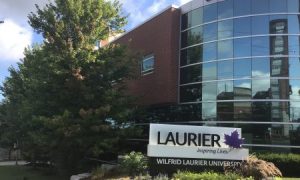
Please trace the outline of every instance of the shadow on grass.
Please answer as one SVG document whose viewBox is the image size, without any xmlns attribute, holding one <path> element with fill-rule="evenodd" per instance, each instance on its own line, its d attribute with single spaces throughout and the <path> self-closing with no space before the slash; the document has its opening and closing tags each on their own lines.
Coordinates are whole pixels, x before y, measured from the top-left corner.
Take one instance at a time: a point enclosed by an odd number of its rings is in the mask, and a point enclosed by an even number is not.
<svg viewBox="0 0 300 180">
<path fill-rule="evenodd" d="M 52 174 L 47 171 L 38 170 L 31 167 L 25 166 L 0 166 L 0 175 L 1 179 L 6 180 L 67 180 L 70 178 L 65 176 L 65 177 L 54 174 Z"/>
</svg>

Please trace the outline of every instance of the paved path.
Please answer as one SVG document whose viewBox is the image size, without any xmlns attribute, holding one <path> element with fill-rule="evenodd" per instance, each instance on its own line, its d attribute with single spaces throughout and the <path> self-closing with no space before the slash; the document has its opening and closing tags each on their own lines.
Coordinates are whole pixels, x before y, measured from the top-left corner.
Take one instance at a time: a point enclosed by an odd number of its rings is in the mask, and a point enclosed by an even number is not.
<svg viewBox="0 0 300 180">
<path fill-rule="evenodd" d="M 0 164 L 0 166 L 12 166 L 16 165 L 16 161 L 1 161 Z M 28 163 L 25 161 L 18 161 L 18 165 L 24 165 Z"/>
</svg>

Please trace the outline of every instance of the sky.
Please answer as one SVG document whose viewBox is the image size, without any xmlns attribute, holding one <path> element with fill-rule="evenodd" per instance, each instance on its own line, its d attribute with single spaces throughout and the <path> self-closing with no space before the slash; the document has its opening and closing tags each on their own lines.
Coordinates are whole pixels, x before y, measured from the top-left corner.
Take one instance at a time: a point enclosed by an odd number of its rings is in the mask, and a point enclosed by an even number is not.
<svg viewBox="0 0 300 180">
<path fill-rule="evenodd" d="M 30 46 L 36 43 L 41 43 L 43 40 L 41 36 L 35 33 L 28 23 L 27 15 L 31 12 L 35 12 L 35 4 L 37 4 L 41 7 L 45 6 L 45 4 L 49 3 L 49 0 L 0 0 L 0 20 L 4 20 L 4 24 L 0 24 L 0 86 L 2 86 L 4 79 L 9 75 L 8 70 L 9 67 L 16 67 L 17 63 L 24 57 L 23 53 L 25 48 Z M 128 16 L 128 24 L 125 28 L 126 31 L 132 29 L 152 16 L 172 4 L 177 5 L 181 5 L 186 3 L 191 0 L 119 0 L 123 6 L 123 13 Z M 0 91 L 0 102 L 3 98 Z"/>
</svg>

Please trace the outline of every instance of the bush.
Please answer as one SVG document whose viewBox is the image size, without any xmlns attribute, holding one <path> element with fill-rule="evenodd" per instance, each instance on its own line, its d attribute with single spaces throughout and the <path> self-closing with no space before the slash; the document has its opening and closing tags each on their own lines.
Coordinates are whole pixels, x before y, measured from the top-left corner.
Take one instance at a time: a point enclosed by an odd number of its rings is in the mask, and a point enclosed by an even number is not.
<svg viewBox="0 0 300 180">
<path fill-rule="evenodd" d="M 235 172 L 245 177 L 250 176 L 254 177 L 254 179 L 258 180 L 262 179 L 266 179 L 270 177 L 282 177 L 282 175 L 279 169 L 272 163 L 261 160 L 256 157 L 252 155 L 253 156 L 249 156 L 246 161 L 243 161 L 240 167 L 234 168 L 233 169 L 230 167 L 224 167 L 225 171 L 228 172 Z"/>
<path fill-rule="evenodd" d="M 284 177 L 300 177 L 300 154 L 283 154 L 269 153 L 267 154 L 257 154 L 257 157 L 264 160 L 274 163 L 276 167 L 278 167 L 281 171 Z"/>
<path fill-rule="evenodd" d="M 254 180 L 252 179 L 254 178 L 250 177 L 245 178 L 237 174 L 233 173 L 221 174 L 213 172 L 194 173 L 191 172 L 178 172 L 173 176 L 175 180 Z"/>
<path fill-rule="evenodd" d="M 148 166 L 147 165 L 146 159 L 144 155 L 143 154 L 139 152 L 134 152 L 134 151 L 124 156 L 124 158 L 121 163 L 121 166 L 125 172 L 129 173 L 130 176 L 132 176 L 140 174 L 145 173 L 146 170 Z"/>
</svg>

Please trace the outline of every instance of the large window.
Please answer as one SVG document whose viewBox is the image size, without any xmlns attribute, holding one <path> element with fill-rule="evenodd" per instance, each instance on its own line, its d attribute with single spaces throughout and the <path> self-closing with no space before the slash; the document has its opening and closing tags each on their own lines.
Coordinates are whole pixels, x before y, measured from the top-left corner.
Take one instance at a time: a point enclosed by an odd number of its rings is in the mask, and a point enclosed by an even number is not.
<svg viewBox="0 0 300 180">
<path fill-rule="evenodd" d="M 234 42 L 234 57 L 250 57 L 251 55 L 251 38 L 242 38 L 240 39 L 235 39 Z"/>
<path fill-rule="evenodd" d="M 203 17 L 204 17 L 203 21 L 205 22 L 209 22 L 217 19 L 218 12 L 217 11 L 217 3 L 214 3 L 206 6 L 204 6 L 203 13 L 204 11 Z"/>
<path fill-rule="evenodd" d="M 242 36 L 247 36 L 251 35 L 251 17 L 246 17 L 244 18 L 240 18 L 234 19 L 234 35 L 235 37 Z"/>
<path fill-rule="evenodd" d="M 251 0 L 234 0 L 234 15 L 237 16 L 247 15 L 251 13 Z"/>
<path fill-rule="evenodd" d="M 144 75 L 151 73 L 154 71 L 154 56 L 152 53 L 151 55 L 145 56 L 143 60 L 142 61 L 141 66 L 142 64 L 141 69 L 141 74 Z"/>
</svg>

